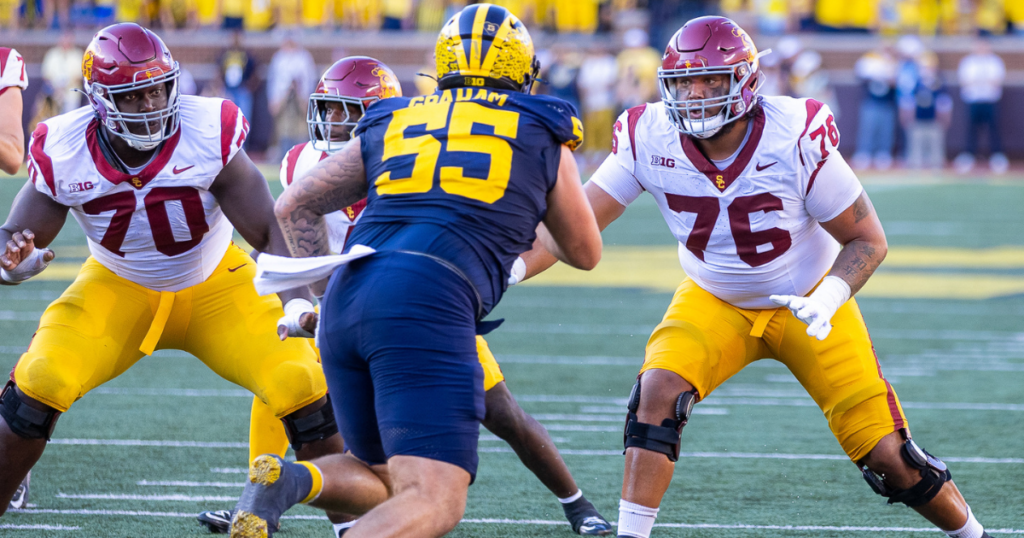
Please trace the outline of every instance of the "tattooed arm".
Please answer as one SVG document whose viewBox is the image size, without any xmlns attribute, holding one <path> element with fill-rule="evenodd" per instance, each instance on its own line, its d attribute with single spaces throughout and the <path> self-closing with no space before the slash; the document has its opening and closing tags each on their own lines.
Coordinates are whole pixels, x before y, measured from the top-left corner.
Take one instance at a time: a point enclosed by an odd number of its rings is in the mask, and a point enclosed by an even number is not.
<svg viewBox="0 0 1024 538">
<path fill-rule="evenodd" d="M 858 292 L 877 268 L 887 254 L 887 243 L 883 229 L 867 194 L 863 192 L 858 199 L 838 216 L 827 222 L 820 222 L 821 226 L 835 238 L 843 247 L 833 265 L 829 274 L 843 279 L 851 288 L 851 295 Z"/>
<path fill-rule="evenodd" d="M 366 197 L 368 188 L 362 159 L 360 138 L 355 137 L 341 151 L 323 160 L 307 174 L 297 180 L 280 196 L 275 205 L 275 214 L 282 230 L 289 249 L 293 257 L 309 257 L 329 254 L 329 244 L 324 215 L 351 205 Z"/>
</svg>

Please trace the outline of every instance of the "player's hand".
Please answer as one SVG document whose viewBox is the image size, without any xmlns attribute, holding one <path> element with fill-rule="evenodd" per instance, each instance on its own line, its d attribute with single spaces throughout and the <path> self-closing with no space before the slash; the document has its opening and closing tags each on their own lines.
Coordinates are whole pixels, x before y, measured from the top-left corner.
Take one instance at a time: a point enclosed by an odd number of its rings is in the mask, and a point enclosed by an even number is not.
<svg viewBox="0 0 1024 538">
<path fill-rule="evenodd" d="M 830 320 L 834 312 L 829 310 L 822 302 L 810 297 L 803 297 L 791 295 L 771 295 L 770 300 L 778 305 L 788 307 L 798 319 L 808 325 L 806 335 L 815 337 L 819 341 L 824 340 L 830 332 L 832 327 Z"/>
<path fill-rule="evenodd" d="M 807 297 L 803 297 L 792 295 L 773 295 L 769 297 L 772 302 L 790 309 L 795 317 L 808 325 L 807 335 L 812 336 L 820 341 L 825 339 L 832 329 L 831 320 L 840 307 L 850 299 L 852 292 L 850 286 L 842 279 L 831 275 L 825 277 L 812 294 Z"/>
<path fill-rule="evenodd" d="M 36 248 L 34 244 L 34 234 L 28 229 L 14 233 L 6 245 L 4 253 L 0 257 L 0 278 L 10 283 L 20 283 L 42 272 L 55 257 L 53 250 L 41 248 Z"/>
<path fill-rule="evenodd" d="M 289 337 L 297 337 L 314 338 L 318 320 L 318 316 L 311 302 L 305 299 L 297 298 L 289 301 L 284 307 L 285 315 L 278 320 L 278 326 L 277 330 L 279 338 L 283 341 Z"/>
<path fill-rule="evenodd" d="M 521 257 L 517 257 L 511 269 L 507 284 L 509 286 L 513 286 L 519 283 L 525 278 L 527 270 L 525 262 Z"/>
</svg>

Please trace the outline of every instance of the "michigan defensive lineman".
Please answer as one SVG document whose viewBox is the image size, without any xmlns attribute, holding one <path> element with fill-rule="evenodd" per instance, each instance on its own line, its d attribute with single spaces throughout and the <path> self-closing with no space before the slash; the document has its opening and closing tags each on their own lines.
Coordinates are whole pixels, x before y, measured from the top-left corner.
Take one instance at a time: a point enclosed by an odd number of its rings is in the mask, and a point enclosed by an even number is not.
<svg viewBox="0 0 1024 538">
<path fill-rule="evenodd" d="M 694 404 L 754 360 L 771 356 L 786 365 L 822 409 L 837 440 L 876 493 L 912 507 L 952 537 L 979 538 L 985 534 L 951 479 L 947 466 L 914 443 L 896 393 L 883 377 L 858 306 L 851 298 L 864 284 L 886 255 L 885 235 L 867 195 L 837 149 L 841 137 L 830 109 L 816 100 L 759 96 L 758 51 L 742 28 L 724 17 L 703 17 L 689 21 L 670 39 L 659 75 L 662 101 L 628 110 L 614 126 L 616 141 L 613 151 L 585 188 L 602 228 L 618 217 L 644 190 L 652 194 L 679 244 L 679 257 L 687 276 L 678 288 L 666 314 L 649 339 L 644 365 L 629 400 L 625 437 L 626 459 L 618 526 L 618 536 L 648 538 L 671 478 L 685 425 Z M 525 277 L 549 267 L 555 260 L 538 248 L 525 255 Z"/>
<path fill-rule="evenodd" d="M 369 57 L 352 57 L 339 60 L 326 71 L 309 100 L 307 120 L 311 141 L 298 144 L 286 153 L 280 168 L 280 180 L 286 190 L 321 161 L 342 149 L 351 139 L 352 132 L 368 107 L 380 99 L 401 96 L 402 91 L 394 72 L 383 63 Z M 483 372 L 486 409 L 483 425 L 511 445 L 523 462 L 559 499 L 574 532 L 585 535 L 604 535 L 612 532 L 610 525 L 582 494 L 544 427 L 520 408 L 506 386 L 502 372 L 483 337 L 477 335 L 477 351 Z M 276 420 L 259 398 L 254 398 L 250 426 L 250 461 L 262 454 L 276 454 L 283 457 L 288 444 L 281 421 Z M 366 204 L 365 198 L 346 208 L 324 215 L 331 252 L 341 252 Z M 304 313 L 313 312 L 313 304 L 295 298 L 285 308 L 288 318 L 279 323 L 289 328 L 289 336 L 312 336 L 301 328 L 300 318 Z M 199 520 L 213 532 L 229 532 L 231 513 L 227 509 L 200 513 Z M 355 522 L 335 523 L 335 531 L 340 536 Z"/>
<path fill-rule="evenodd" d="M 246 240 L 262 251 L 286 253 L 287 247 L 273 216 L 273 201 L 265 180 L 241 149 L 249 126 L 234 104 L 223 100 L 178 95 L 179 67 L 157 35 L 135 24 L 116 24 L 98 32 L 85 52 L 82 70 L 90 105 L 39 124 L 30 142 L 30 181 L 23 187 L 0 234 L 7 248 L 0 260 L 0 284 L 18 284 L 43 271 L 54 255 L 45 248 L 57 235 L 70 212 L 84 229 L 92 254 L 71 286 L 45 311 L 27 352 L 19 360 L 0 401 L 0 499 L 4 509 L 19 483 L 41 455 L 60 414 L 89 391 L 120 374 L 157 349 L 179 349 L 191 353 L 224 378 L 250 390 L 288 425 L 291 441 L 301 458 L 341 452 L 342 445 L 326 394 L 326 382 L 311 347 L 299 340 L 279 341 L 273 329 L 283 313 L 279 299 L 258 296 L 253 285 L 254 261 L 231 241 L 232 224 Z M 287 300 L 300 293 L 281 294 Z"/>
<path fill-rule="evenodd" d="M 598 262 L 601 245 L 596 223 L 583 194 L 571 150 L 583 137 L 572 106 L 557 99 L 528 96 L 537 69 L 532 43 L 524 26 L 504 8 L 479 3 L 464 9 L 445 25 L 437 42 L 438 92 L 425 97 L 384 99 L 366 111 L 350 143 L 288 189 L 277 203 L 278 216 L 295 256 L 316 256 L 330 251 L 323 216 L 367 196 L 367 205 L 349 241 L 376 249 L 376 253 L 336 271 L 326 291 L 319 340 L 342 432 L 353 455 L 290 464 L 273 455 L 257 457 L 231 527 L 233 537 L 266 536 L 287 507 L 311 498 L 314 506 L 363 515 L 346 537 L 433 537 L 445 534 L 459 522 L 477 465 L 477 438 L 484 411 L 483 374 L 478 358 L 476 335 L 488 324 L 480 320 L 500 301 L 515 256 L 529 247 L 542 218 L 555 239 L 545 245 L 570 265 L 588 269 Z"/>
</svg>

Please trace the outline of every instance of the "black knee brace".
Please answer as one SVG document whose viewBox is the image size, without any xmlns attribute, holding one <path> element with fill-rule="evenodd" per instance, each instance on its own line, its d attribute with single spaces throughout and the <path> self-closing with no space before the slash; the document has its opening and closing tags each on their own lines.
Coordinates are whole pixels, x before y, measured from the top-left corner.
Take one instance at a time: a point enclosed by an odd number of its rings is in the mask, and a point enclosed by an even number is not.
<svg viewBox="0 0 1024 538">
<path fill-rule="evenodd" d="M 327 395 L 327 401 L 322 407 L 310 415 L 300 418 L 294 418 L 287 416 L 282 419 L 285 426 L 287 436 L 294 450 L 299 450 L 306 444 L 325 439 L 337 433 L 338 429 L 329 395 Z"/>
<path fill-rule="evenodd" d="M 627 405 L 628 412 L 624 432 L 624 448 L 635 447 L 664 454 L 674 463 L 678 460 L 681 441 L 681 431 L 687 423 L 696 400 L 696 391 L 691 391 L 680 394 L 676 401 L 674 411 L 675 419 L 665 419 L 660 426 L 639 422 L 636 413 L 639 407 L 641 386 L 638 379 L 631 392 Z"/>
<path fill-rule="evenodd" d="M 888 504 L 902 503 L 910 507 L 920 506 L 928 503 L 939 493 L 943 484 L 951 479 L 951 475 L 945 463 L 939 460 L 918 446 L 909 437 L 900 450 L 901 455 L 908 464 L 919 471 L 921 475 L 921 480 L 910 488 L 901 490 L 891 487 L 885 483 L 885 479 L 874 472 L 866 466 L 862 466 L 862 472 L 865 480 L 872 489 L 878 494 L 888 498 Z"/>
<path fill-rule="evenodd" d="M 0 395 L 0 414 L 10 429 L 20 437 L 28 439 L 44 439 L 49 441 L 58 418 L 61 412 L 51 409 L 44 411 L 31 407 L 25 403 L 15 387 L 14 381 L 8 381 Z"/>
</svg>

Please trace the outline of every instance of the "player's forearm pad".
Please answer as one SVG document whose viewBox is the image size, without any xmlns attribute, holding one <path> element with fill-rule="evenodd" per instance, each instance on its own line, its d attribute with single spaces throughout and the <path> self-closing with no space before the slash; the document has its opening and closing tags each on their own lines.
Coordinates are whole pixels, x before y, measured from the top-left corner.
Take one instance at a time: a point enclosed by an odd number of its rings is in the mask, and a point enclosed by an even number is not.
<svg viewBox="0 0 1024 538">
<path fill-rule="evenodd" d="M 278 320 L 278 325 L 287 327 L 289 337 L 298 337 L 313 338 L 314 334 L 306 330 L 301 326 L 300 321 L 302 316 L 307 313 L 314 313 L 315 309 L 311 302 L 306 299 L 300 298 L 296 298 L 288 301 L 284 307 L 284 316 Z"/>
<path fill-rule="evenodd" d="M 517 257 L 511 269 L 508 281 L 508 286 L 513 286 L 519 283 L 525 278 L 527 270 L 525 262 L 521 257 Z"/>
</svg>

